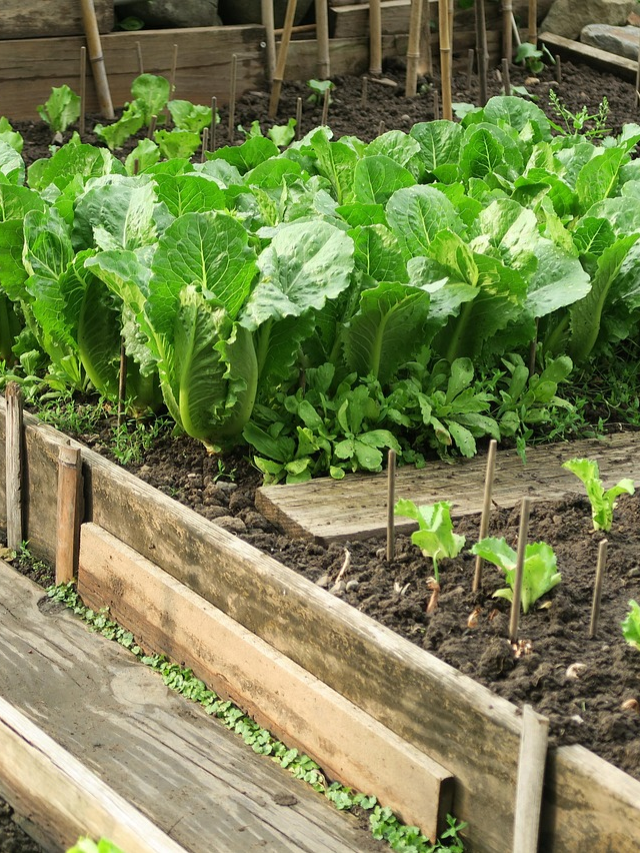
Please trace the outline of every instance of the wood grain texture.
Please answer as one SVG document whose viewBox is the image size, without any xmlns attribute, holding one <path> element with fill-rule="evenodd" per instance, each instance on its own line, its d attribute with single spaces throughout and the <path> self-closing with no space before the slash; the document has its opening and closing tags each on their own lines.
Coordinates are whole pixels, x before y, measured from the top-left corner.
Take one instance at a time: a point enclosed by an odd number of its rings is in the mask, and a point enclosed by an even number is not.
<svg viewBox="0 0 640 853">
<path fill-rule="evenodd" d="M 38 728 L 33 722 L 0 696 L 0 787 L 8 787 L 12 799 L 31 816 L 31 823 L 38 814 L 41 831 L 46 827 L 52 843 L 66 845 L 73 843 L 83 834 L 96 838 L 107 837 L 128 853 L 184 853 L 184 849 L 170 838 L 120 796 L 113 791 L 79 761 Z"/>
<path fill-rule="evenodd" d="M 24 454 L 23 429 L 23 403 L 22 392 L 18 384 L 13 381 L 7 384 L 6 395 L 6 432 L 5 455 L 5 471 L 7 518 L 7 543 L 10 548 L 18 551 L 24 539 L 23 486 Z"/>
<path fill-rule="evenodd" d="M 80 0 L 2 0 L 0 7 L 0 40 L 6 39 L 80 35 L 84 33 Z M 107 33 L 113 29 L 114 19 L 114 11 L 113 0 L 94 0 L 97 22 L 100 33 Z"/>
<path fill-rule="evenodd" d="M 92 523 L 82 527 L 81 552 L 78 588 L 84 601 L 95 610 L 107 606 L 113 618 L 133 633 L 145 648 L 183 662 L 220 695 L 231 699 L 267 729 L 315 759 L 330 778 L 377 797 L 378 801 L 394 810 L 407 824 L 417 825 L 435 842 L 436 835 L 446 828 L 446 816 L 452 808 L 453 779 L 448 772 L 311 675 L 137 553 Z"/>
<path fill-rule="evenodd" d="M 43 597 L 43 590 L 0 562 L 0 654 L 3 676 L 1 694 L 105 783 L 140 810 L 177 843 L 193 853 L 223 850 L 228 853 L 269 850 L 285 853 L 359 853 L 373 849 L 369 834 L 351 817 L 339 812 L 319 795 L 264 756 L 258 756 L 237 737 L 198 707 L 167 689 L 160 678 L 117 644 L 89 631 L 69 610 Z M 76 819 L 70 814 L 62 827 L 47 821 L 44 802 L 36 821 L 52 835 L 64 829 L 64 847 L 77 839 Z M 13 784 L 0 784 L 0 794 L 16 805 L 18 811 L 28 812 L 30 804 L 13 792 Z M 150 845 L 155 853 L 170 853 L 162 844 Z M 54 796 L 49 787 L 44 796 Z"/>
<path fill-rule="evenodd" d="M 256 494 L 256 503 L 261 512 L 291 535 L 312 539 L 324 543 L 384 535 L 386 528 L 386 474 L 355 475 L 339 482 L 325 477 L 306 484 L 261 487 Z M 528 448 L 525 467 L 514 450 L 498 451 L 492 497 L 500 507 L 514 507 L 525 495 L 534 500 L 553 500 L 570 493 L 583 494 L 583 488 L 576 476 L 562 468 L 562 462 L 575 457 L 587 457 L 598 461 L 605 486 L 609 487 L 623 477 L 635 478 L 637 486 L 640 482 L 640 441 L 636 433 L 611 434 L 604 440 L 593 439 Z M 396 495 L 424 505 L 447 499 L 453 503 L 452 516 L 457 517 L 482 512 L 486 460 L 482 456 L 467 460 L 461 458 L 454 463 L 430 462 L 422 471 L 411 467 L 399 468 L 396 478 Z M 415 522 L 397 516 L 397 530 L 408 531 L 415 529 Z"/>
<path fill-rule="evenodd" d="M 69 583 L 77 574 L 79 548 L 80 518 L 82 498 L 82 461 L 80 448 L 64 446 L 59 451 L 58 472 L 57 521 L 55 574 L 56 584 Z"/>
<path fill-rule="evenodd" d="M 635 80 L 638 66 L 638 62 L 624 57 L 618 56 L 607 51 L 597 48 L 547 32 L 541 32 L 537 39 L 548 48 L 553 55 L 560 54 L 563 58 L 576 59 L 598 68 L 618 74 L 628 80 Z"/>
</svg>

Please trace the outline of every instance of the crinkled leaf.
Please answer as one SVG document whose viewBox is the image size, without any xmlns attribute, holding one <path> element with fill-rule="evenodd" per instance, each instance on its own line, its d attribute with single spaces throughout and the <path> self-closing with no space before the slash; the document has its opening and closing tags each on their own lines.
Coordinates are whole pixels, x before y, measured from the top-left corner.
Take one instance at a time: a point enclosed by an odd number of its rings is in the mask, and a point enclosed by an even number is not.
<svg viewBox="0 0 640 853">
<path fill-rule="evenodd" d="M 439 231 L 448 229 L 460 235 L 464 230 L 464 225 L 455 208 L 442 192 L 428 186 L 414 186 L 396 191 L 387 203 L 386 210 L 389 225 L 406 253 L 410 257 L 428 254 L 429 246 Z"/>
</svg>

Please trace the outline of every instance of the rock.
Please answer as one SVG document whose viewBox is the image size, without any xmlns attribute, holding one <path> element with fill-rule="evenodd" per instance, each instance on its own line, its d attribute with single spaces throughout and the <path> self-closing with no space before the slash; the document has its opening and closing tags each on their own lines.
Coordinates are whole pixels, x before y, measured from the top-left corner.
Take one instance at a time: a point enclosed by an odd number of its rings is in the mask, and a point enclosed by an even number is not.
<svg viewBox="0 0 640 853">
<path fill-rule="evenodd" d="M 623 26 L 631 12 L 637 9 L 637 0 L 556 0 L 541 26 L 541 32 L 547 31 L 571 39 L 578 39 L 583 28 L 588 25 L 596 23 L 617 26 Z"/>
<path fill-rule="evenodd" d="M 637 60 L 639 51 L 640 28 L 631 26 L 612 26 L 604 24 L 590 24 L 583 28 L 580 35 L 581 42 L 592 46 L 629 59 Z"/>
<path fill-rule="evenodd" d="M 351 580 L 346 583 L 346 591 L 349 592 L 354 591 L 358 589 L 360 585 L 358 581 L 354 579 L 355 580 Z"/>
<path fill-rule="evenodd" d="M 331 585 L 331 580 L 328 575 L 324 574 L 314 583 L 321 588 L 327 588 Z"/>
<path fill-rule="evenodd" d="M 218 14 L 218 0 L 190 0 L 186 2 L 182 0 L 138 0 L 138 2 L 118 4 L 118 12 L 120 18 L 131 16 L 141 19 L 147 28 L 154 28 L 220 26 L 222 22 Z"/>
</svg>

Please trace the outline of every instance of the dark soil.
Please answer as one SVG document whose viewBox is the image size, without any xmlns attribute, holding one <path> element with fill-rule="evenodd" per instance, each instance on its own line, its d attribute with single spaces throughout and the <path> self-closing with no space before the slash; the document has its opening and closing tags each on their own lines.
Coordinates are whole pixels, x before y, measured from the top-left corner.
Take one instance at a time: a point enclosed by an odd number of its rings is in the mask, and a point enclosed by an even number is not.
<svg viewBox="0 0 640 853">
<path fill-rule="evenodd" d="M 0 799 L 0 853 L 44 853 L 43 849 L 27 835 L 22 830 L 15 822 L 13 809 L 4 801 Z"/>
<path fill-rule="evenodd" d="M 346 601 L 520 706 L 527 702 L 549 717 L 553 744 L 581 743 L 640 780 L 640 653 L 625 643 L 620 628 L 631 598 L 640 598 L 640 497 L 621 497 L 613 530 L 608 534 L 609 555 L 598 635 L 593 641 L 587 637 L 598 542 L 603 535 L 590 532 L 590 512 L 587 500 L 568 495 L 564 502 L 533 505 L 529 541 L 547 541 L 556 551 L 563 582 L 521 618 L 521 647 L 514 649 L 508 641 L 508 603 L 491 595 L 503 585 L 499 571 L 485 567 L 483 594 L 470 593 L 474 559 L 468 555 L 441 563 L 442 592 L 437 612 L 427 615 L 429 563 L 406 537 L 398 537 L 396 561 L 387 564 L 382 541 L 346 543 L 352 562 L 345 579 L 347 587 L 337 592 Z M 225 459 L 222 477 L 218 461 L 190 438 L 172 439 L 167 432 L 139 464 L 128 466 L 142 478 L 324 587 L 331 588 L 343 562 L 345 546 L 324 547 L 286 538 L 255 509 L 253 497 L 260 476 L 241 455 Z M 369 141 L 384 127 L 408 131 L 413 123 L 433 119 L 433 88 L 413 99 L 402 97 L 402 70 L 389 67 L 384 75 L 400 83 L 394 88 L 370 81 L 368 104 L 362 105 L 360 78 L 338 77 L 328 120 L 336 136 L 352 134 Z M 605 94 L 610 106 L 608 126 L 617 133 L 625 122 L 634 121 L 634 86 L 611 75 L 565 63 L 557 90 L 564 104 L 575 114 L 585 105 L 594 114 Z M 249 93 L 236 105 L 237 122 L 247 127 L 257 118 L 265 131 L 272 123 L 265 118 L 268 100 L 266 93 Z M 26 162 L 48 155 L 49 131 L 41 125 L 15 123 L 24 136 Z M 515 548 L 519 521 L 518 512 L 497 509 L 491 523 L 491 535 L 503 536 Z M 547 114 L 556 120 L 547 98 L 556 75 L 553 67 L 526 84 Z M 305 84 L 284 85 L 277 124 L 295 114 L 296 99 L 310 94 Z M 469 92 L 465 75 L 455 78 L 454 101 L 477 102 L 475 78 Z M 110 425 L 83 439 L 96 449 L 109 455 Z M 478 518 L 467 518 L 456 526 L 471 546 L 478 538 Z M 320 109 L 304 104 L 303 133 L 320 123 Z M 218 145 L 226 144 L 227 111 L 223 109 L 217 137 Z M 490 94 L 500 94 L 501 85 L 495 74 L 490 74 Z M 527 75 L 515 69 L 511 81 L 521 85 Z M 622 704 L 635 699 L 637 705 L 623 711 Z M 37 579 L 45 584 L 51 579 L 41 573 Z M 476 627 L 468 627 L 473 613 Z"/>
</svg>

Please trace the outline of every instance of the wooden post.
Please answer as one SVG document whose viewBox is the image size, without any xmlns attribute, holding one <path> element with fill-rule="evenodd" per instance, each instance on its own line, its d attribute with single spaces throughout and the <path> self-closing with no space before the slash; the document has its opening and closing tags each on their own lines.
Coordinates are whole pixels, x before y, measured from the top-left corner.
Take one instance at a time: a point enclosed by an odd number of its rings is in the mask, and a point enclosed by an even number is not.
<svg viewBox="0 0 640 853">
<path fill-rule="evenodd" d="M 85 133 L 86 103 L 86 47 L 82 46 L 80 49 L 80 93 L 81 105 L 79 123 L 79 133 L 81 140 Z"/>
<path fill-rule="evenodd" d="M 495 468 L 497 445 L 497 440 L 491 440 L 488 453 L 485 480 L 483 506 L 479 534 L 479 539 L 481 540 L 487 537 L 488 533 L 491 511 L 491 501 L 493 484 L 495 472 Z M 483 558 L 478 555 L 476 559 L 474 578 L 472 588 L 473 592 L 477 592 L 480 588 L 484 562 Z"/>
<path fill-rule="evenodd" d="M 503 58 L 501 63 L 504 92 L 505 96 L 510 96 L 511 94 L 510 72 L 509 67 L 509 63 L 507 59 Z"/>
<path fill-rule="evenodd" d="M 105 69 L 101 43 L 93 0 L 81 0 L 83 22 L 89 53 L 89 58 L 91 63 L 101 112 L 105 118 L 112 120 L 115 116 L 108 81 Z"/>
<path fill-rule="evenodd" d="M 405 95 L 408 97 L 414 97 L 417 93 L 417 85 L 418 67 L 420 59 L 420 43 L 421 23 L 423 0 L 411 0 L 411 7 L 409 33 L 407 55 L 407 64 L 405 88 Z"/>
<path fill-rule="evenodd" d="M 82 462 L 80 449 L 65 445 L 60 447 L 58 461 L 57 531 L 55 575 L 56 584 L 69 583 L 77 575 L 81 513 L 82 483 Z"/>
<path fill-rule="evenodd" d="M 274 74 L 268 114 L 271 119 L 276 117 L 284 74 L 291 35 L 296 8 L 297 0 L 288 0 L 281 43 L 278 53 L 276 68 Z"/>
<path fill-rule="evenodd" d="M 7 544 L 10 549 L 19 551 L 24 540 L 23 523 L 22 486 L 23 456 L 23 400 L 20 386 L 12 381 L 7 383 L 5 392 L 6 410 L 6 504 L 7 526 Z"/>
<path fill-rule="evenodd" d="M 537 32 L 537 0 L 529 0 L 528 23 L 528 41 L 536 46 L 538 41 Z"/>
<path fill-rule="evenodd" d="M 316 33 L 318 53 L 318 64 L 317 71 L 319 79 L 324 80 L 329 78 L 330 74 L 330 54 L 328 14 L 328 0 L 315 0 L 316 29 Z"/>
<path fill-rule="evenodd" d="M 522 730 L 518 769 L 514 830 L 513 853 L 537 853 L 539 849 L 539 825 L 547 752 L 549 720 L 534 711 L 530 705 L 525 705 L 523 709 Z"/>
<path fill-rule="evenodd" d="M 265 28 L 266 58 L 266 74 L 268 82 L 273 82 L 276 60 L 276 54 L 274 24 L 274 17 L 273 0 L 261 0 L 262 16 L 262 24 Z"/>
<path fill-rule="evenodd" d="M 376 76 L 382 75 L 382 35 L 381 12 L 381 0 L 369 0 L 370 57 L 369 74 Z"/>
<path fill-rule="evenodd" d="M 441 69 L 442 111 L 442 115 L 445 120 L 453 120 L 452 105 L 451 80 L 451 54 L 450 35 L 448 9 L 448 0 L 439 0 L 439 26 Z"/>
<path fill-rule="evenodd" d="M 502 33 L 503 55 L 509 65 L 513 62 L 513 38 L 512 21 L 513 9 L 512 0 L 502 0 Z"/>
<path fill-rule="evenodd" d="M 142 50 L 140 41 L 136 41 L 136 49 L 138 64 L 138 74 L 141 75 L 144 73 L 144 67 Z"/>
<path fill-rule="evenodd" d="M 387 514 L 387 542 L 386 557 L 388 562 L 395 560 L 395 519 L 394 515 L 395 499 L 395 483 L 396 461 L 396 451 L 391 448 L 388 453 Z"/>
<path fill-rule="evenodd" d="M 228 133 L 229 137 L 229 143 L 232 145 L 235 133 L 235 112 L 236 102 L 237 80 L 237 55 L 234 53 L 231 58 L 231 74 L 230 85 L 229 108 Z"/>
<path fill-rule="evenodd" d="M 522 502 L 515 573 L 512 603 L 509 628 L 509 639 L 512 644 L 517 643 L 518 639 L 518 633 L 519 615 L 521 600 L 522 580 L 523 582 L 525 552 L 528 534 L 528 528 L 530 509 L 530 499 L 525 497 Z"/>
<path fill-rule="evenodd" d="M 479 83 L 479 106 L 485 106 L 488 98 L 487 93 L 487 65 L 486 42 L 486 22 L 484 0 L 476 0 L 475 9 L 476 41 L 477 66 Z"/>
<path fill-rule="evenodd" d="M 174 97 L 174 93 L 176 88 L 177 64 L 178 54 L 178 45 L 174 43 L 173 48 L 172 62 L 169 81 L 170 83 L 170 98 Z"/>
<path fill-rule="evenodd" d="M 589 638 L 592 639 L 596 636 L 600 612 L 602 588 L 607 557 L 607 553 L 608 539 L 603 539 L 599 544 L 595 583 L 594 587 L 589 634 Z"/>
</svg>

